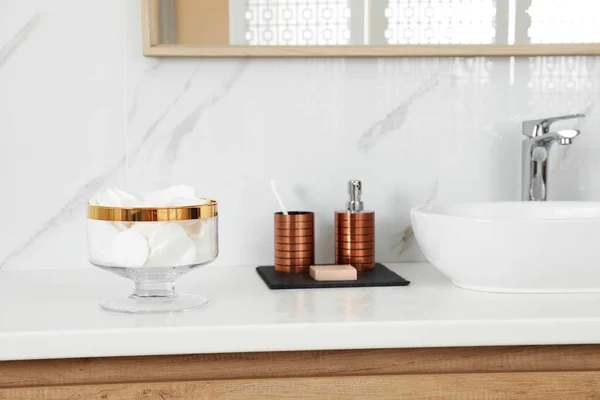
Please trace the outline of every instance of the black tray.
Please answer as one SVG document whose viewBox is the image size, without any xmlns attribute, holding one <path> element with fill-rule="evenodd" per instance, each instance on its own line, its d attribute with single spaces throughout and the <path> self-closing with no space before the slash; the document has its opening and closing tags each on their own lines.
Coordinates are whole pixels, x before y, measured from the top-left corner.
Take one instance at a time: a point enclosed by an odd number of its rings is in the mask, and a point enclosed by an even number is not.
<svg viewBox="0 0 600 400">
<path fill-rule="evenodd" d="M 275 271 L 274 266 L 260 266 L 256 268 L 259 275 L 270 289 L 305 289 L 355 287 L 408 286 L 411 282 L 403 278 L 380 263 L 376 263 L 374 269 L 369 271 L 359 272 L 357 281 L 316 281 L 308 274 L 288 274 Z"/>
</svg>

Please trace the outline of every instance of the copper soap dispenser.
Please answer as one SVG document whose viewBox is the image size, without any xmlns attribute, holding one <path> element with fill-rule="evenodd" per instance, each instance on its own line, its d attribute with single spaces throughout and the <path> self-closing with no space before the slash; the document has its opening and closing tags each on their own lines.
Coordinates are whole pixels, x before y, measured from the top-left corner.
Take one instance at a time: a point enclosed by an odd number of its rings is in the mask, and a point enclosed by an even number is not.
<svg viewBox="0 0 600 400">
<path fill-rule="evenodd" d="M 355 267 L 359 272 L 362 271 L 373 269 L 375 265 L 375 211 L 364 211 L 361 198 L 362 192 L 362 185 L 361 181 L 351 179 L 348 183 L 349 200 L 346 205 L 346 210 L 335 212 L 335 260 L 336 264 L 349 264 Z"/>
</svg>

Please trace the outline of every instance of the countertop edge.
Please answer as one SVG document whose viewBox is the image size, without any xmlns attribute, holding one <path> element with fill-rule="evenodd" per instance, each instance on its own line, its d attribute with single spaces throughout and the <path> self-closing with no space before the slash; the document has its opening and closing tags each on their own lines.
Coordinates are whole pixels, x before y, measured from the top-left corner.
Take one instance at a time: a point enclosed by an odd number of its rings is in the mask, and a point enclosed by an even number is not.
<svg viewBox="0 0 600 400">
<path fill-rule="evenodd" d="M 413 348 L 539 345 L 600 344 L 600 319 L 574 321 L 549 320 L 453 322 L 449 321 L 354 323 L 291 324 L 282 326 L 238 326 L 211 328 L 152 328 L 66 332 L 57 331 L 21 332 L 0 334 L 0 361 L 43 359 L 164 355 L 232 353 L 243 352 L 266 352 L 371 349 L 380 348 Z M 51 342 L 53 346 L 41 348 L 40 340 Z M 444 334 L 438 330 L 443 327 Z"/>
</svg>

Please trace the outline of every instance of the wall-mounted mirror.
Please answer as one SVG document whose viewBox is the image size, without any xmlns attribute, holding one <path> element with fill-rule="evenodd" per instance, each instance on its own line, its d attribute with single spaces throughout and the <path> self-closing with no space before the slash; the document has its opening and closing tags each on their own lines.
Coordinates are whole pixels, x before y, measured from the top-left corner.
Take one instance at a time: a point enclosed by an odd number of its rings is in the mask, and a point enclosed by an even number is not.
<svg viewBox="0 0 600 400">
<path fill-rule="evenodd" d="M 569 55 L 600 54 L 600 0 L 142 0 L 144 24 L 144 54 L 151 56 L 420 56 Z"/>
</svg>

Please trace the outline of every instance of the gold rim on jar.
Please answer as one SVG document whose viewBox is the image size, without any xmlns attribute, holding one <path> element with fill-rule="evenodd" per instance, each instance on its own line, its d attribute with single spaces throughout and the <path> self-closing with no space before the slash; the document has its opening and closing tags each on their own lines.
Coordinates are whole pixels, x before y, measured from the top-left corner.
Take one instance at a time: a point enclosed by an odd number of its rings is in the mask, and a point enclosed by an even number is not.
<svg viewBox="0 0 600 400">
<path fill-rule="evenodd" d="M 213 200 L 203 199 L 211 202 L 208 204 L 191 206 L 171 207 L 143 207 L 137 208 L 115 207 L 109 207 L 87 204 L 87 215 L 88 219 L 105 221 L 122 222 L 151 222 L 172 221 L 195 220 L 208 219 L 218 216 L 218 212 L 217 201 Z"/>
</svg>

